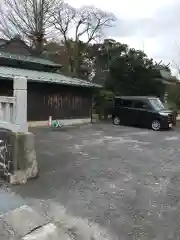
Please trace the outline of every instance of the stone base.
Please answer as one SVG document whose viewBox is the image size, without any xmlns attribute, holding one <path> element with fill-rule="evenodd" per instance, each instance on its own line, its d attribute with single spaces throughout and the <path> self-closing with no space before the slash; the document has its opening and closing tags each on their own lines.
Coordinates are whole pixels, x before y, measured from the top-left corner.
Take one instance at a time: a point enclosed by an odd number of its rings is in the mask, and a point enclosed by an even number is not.
<svg viewBox="0 0 180 240">
<path fill-rule="evenodd" d="M 31 169 L 24 171 L 17 171 L 13 174 L 9 175 L 8 180 L 9 183 L 15 185 L 19 184 L 23 184 L 27 183 L 28 180 L 35 178 L 38 176 L 38 169 L 36 166 L 33 170 L 29 170 Z"/>
<path fill-rule="evenodd" d="M 29 179 L 36 178 L 38 174 L 38 166 L 36 158 L 35 143 L 34 134 L 33 134 L 29 132 L 27 133 L 18 133 L 16 134 L 14 139 L 13 156 L 13 161 L 14 169 L 13 173 L 9 177 L 9 182 L 12 184 L 22 184 L 26 183 Z"/>
</svg>

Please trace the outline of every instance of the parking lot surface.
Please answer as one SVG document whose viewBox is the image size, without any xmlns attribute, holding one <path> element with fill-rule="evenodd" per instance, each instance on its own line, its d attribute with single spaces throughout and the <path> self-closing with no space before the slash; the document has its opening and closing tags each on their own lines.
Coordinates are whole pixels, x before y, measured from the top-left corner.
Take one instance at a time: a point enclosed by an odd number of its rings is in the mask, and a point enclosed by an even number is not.
<svg viewBox="0 0 180 240">
<path fill-rule="evenodd" d="M 40 129 L 33 129 L 36 135 L 37 156 L 40 169 L 40 174 L 39 178 L 31 181 L 25 185 L 12 187 L 12 190 L 28 201 L 50 200 L 58 202 L 66 207 L 67 211 L 74 215 L 90 219 L 105 228 L 120 240 L 131 240 L 135 239 L 142 240 L 152 239 L 157 240 L 173 240 L 180 239 L 180 132 L 178 129 L 170 131 L 154 132 L 150 130 L 119 126 L 114 126 L 110 124 L 96 124 L 91 126 L 83 126 L 79 128 L 60 131 Z"/>
</svg>

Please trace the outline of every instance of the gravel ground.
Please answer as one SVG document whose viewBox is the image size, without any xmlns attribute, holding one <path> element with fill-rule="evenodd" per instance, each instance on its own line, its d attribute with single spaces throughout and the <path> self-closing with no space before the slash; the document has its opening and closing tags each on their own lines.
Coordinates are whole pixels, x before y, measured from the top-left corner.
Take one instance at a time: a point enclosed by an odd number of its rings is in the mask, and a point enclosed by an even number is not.
<svg viewBox="0 0 180 240">
<path fill-rule="evenodd" d="M 52 201 L 63 205 L 70 214 L 91 220 L 108 231 L 120 240 L 167 240 L 173 240 L 180 239 L 180 132 L 178 129 L 170 131 L 154 132 L 150 130 L 119 126 L 114 126 L 110 124 L 97 124 L 61 131 L 53 131 L 49 129 L 31 129 L 36 135 L 37 154 L 40 170 L 40 175 L 38 179 L 30 181 L 25 185 L 12 187 L 11 190 L 19 195 L 29 203 L 41 201 Z"/>
</svg>

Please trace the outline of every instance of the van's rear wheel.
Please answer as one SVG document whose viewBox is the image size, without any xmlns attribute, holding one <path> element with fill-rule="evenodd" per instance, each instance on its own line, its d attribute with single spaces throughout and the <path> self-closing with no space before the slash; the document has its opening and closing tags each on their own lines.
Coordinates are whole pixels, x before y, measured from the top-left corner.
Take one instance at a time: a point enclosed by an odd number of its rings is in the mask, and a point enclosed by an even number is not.
<svg viewBox="0 0 180 240">
<path fill-rule="evenodd" d="M 113 118 L 113 121 L 114 125 L 120 125 L 120 118 L 116 116 L 116 117 Z"/>
<path fill-rule="evenodd" d="M 159 131 L 161 128 L 161 124 L 159 120 L 153 120 L 151 126 L 152 130 L 157 131 Z"/>
</svg>

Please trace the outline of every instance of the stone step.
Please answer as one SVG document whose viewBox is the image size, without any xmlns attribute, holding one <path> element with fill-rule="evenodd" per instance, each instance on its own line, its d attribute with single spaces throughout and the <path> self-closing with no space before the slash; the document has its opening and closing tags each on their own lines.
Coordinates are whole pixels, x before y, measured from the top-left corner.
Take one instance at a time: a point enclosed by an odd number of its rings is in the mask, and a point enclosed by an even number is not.
<svg viewBox="0 0 180 240">
<path fill-rule="evenodd" d="M 21 239 L 24 240 L 72 240 L 72 238 L 71 238 L 64 232 L 54 224 L 52 223 L 50 223 L 46 225 L 41 227 L 41 228 L 35 230 L 31 233 L 26 235 L 26 236 Z"/>
<path fill-rule="evenodd" d="M 76 217 L 73 216 L 67 213 L 65 208 L 59 204 L 55 203 L 51 201 L 40 201 L 38 200 L 33 202 L 33 204 L 27 205 L 23 205 L 20 207 L 1 215 L 0 218 L 0 231 L 3 237 L 2 238 L 0 234 L 0 240 L 51 240 L 108 240 L 115 239 L 107 235 L 106 231 L 99 227 L 98 225 L 90 223 L 88 220 Z M 7 238 L 10 236 L 12 238 Z"/>
<path fill-rule="evenodd" d="M 46 218 L 50 222 L 55 224 L 62 232 L 68 234 L 65 236 L 68 236 L 68 240 L 109 240 L 113 239 L 103 228 L 98 226 L 98 225 L 87 220 L 82 218 L 73 216 L 67 212 L 65 208 L 63 206 L 56 202 L 52 202 L 51 200 L 47 200 L 43 201 L 35 200 L 37 201 L 33 201 L 31 205 L 33 209 L 34 209 L 40 214 Z"/>
</svg>

